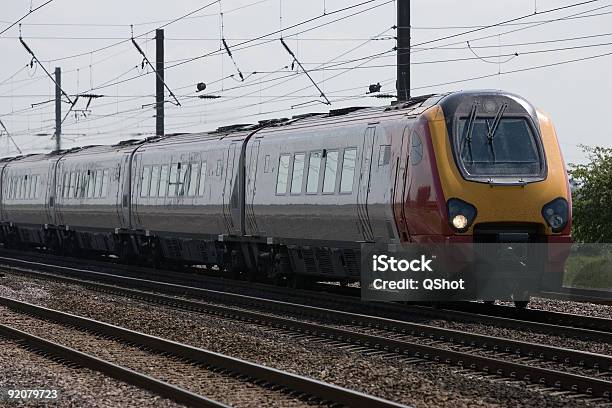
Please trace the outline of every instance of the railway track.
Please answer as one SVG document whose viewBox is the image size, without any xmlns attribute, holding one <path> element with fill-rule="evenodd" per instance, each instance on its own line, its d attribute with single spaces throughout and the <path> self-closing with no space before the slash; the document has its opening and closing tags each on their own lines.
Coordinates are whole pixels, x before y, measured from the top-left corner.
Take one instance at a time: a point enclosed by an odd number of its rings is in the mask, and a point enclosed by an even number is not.
<svg viewBox="0 0 612 408">
<path fill-rule="evenodd" d="M 44 272 L 22 270 L 20 273 L 82 285 L 92 289 L 237 320 L 246 321 L 301 336 L 316 338 L 333 346 L 391 357 L 430 360 L 462 367 L 492 376 L 538 384 L 552 391 L 562 390 L 579 393 L 609 401 L 612 393 L 612 357 L 604 355 L 453 330 L 432 326 L 274 300 L 134 278 L 117 276 L 65 267 L 56 267 L 56 272 L 69 273 L 80 277 L 57 276 Z M 563 328 L 548 324 L 566 331 L 576 331 L 591 338 L 606 339 L 612 343 L 612 333 L 572 327 Z M 104 283 L 83 280 L 84 275 L 96 280 L 108 281 Z M 280 317 L 288 314 L 293 315 L 293 319 Z M 46 270 L 54 268 L 47 264 Z"/>
<path fill-rule="evenodd" d="M 561 300 L 569 300 L 579 302 L 584 302 L 607 305 L 612 305 L 612 292 L 598 289 L 589 289 L 566 287 L 562 287 L 560 291 L 554 292 L 547 291 L 541 292 L 540 296 L 547 298 Z"/>
<path fill-rule="evenodd" d="M 225 407 L 229 405 L 252 405 L 258 401 L 263 405 L 273 399 L 277 406 L 306 406 L 310 404 L 357 407 L 399 407 L 403 405 L 333 385 L 198 348 L 82 317 L 7 298 L 0 297 L 1 335 L 65 361 L 92 369 L 188 406 Z M 179 385 L 172 384 L 159 378 L 167 379 Z M 214 397 L 202 395 L 207 392 Z"/>
<path fill-rule="evenodd" d="M 207 275 L 174 271 L 168 271 L 107 262 L 89 261 L 87 271 L 81 270 L 82 260 L 55 256 L 45 254 L 0 250 L 0 262 L 8 265 L 26 267 L 33 265 L 40 270 L 77 276 L 83 272 L 89 273 L 98 272 L 97 279 L 112 283 L 116 276 L 149 279 L 167 283 L 177 283 L 181 285 L 225 291 L 231 286 L 231 291 L 253 296 L 317 305 L 360 313 L 364 313 L 404 320 L 410 317 L 425 319 L 435 319 L 497 326 L 514 330 L 530 330 L 563 337 L 570 337 L 612 342 L 612 320 L 581 315 L 530 309 L 521 309 L 505 306 L 496 306 L 465 302 L 433 307 L 413 304 L 408 305 L 363 303 L 359 300 L 360 293 L 358 289 L 333 287 L 322 285 L 318 289 L 330 291 L 334 296 L 316 291 L 291 289 L 265 284 L 223 279 Z"/>
</svg>

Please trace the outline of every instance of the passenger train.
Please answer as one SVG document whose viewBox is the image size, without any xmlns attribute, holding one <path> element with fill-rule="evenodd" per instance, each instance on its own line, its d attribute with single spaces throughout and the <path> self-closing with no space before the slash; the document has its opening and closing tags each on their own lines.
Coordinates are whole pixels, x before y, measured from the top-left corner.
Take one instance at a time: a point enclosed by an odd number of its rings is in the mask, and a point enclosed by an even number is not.
<svg viewBox="0 0 612 408">
<path fill-rule="evenodd" d="M 347 108 L 248 125 L 227 126 L 208 133 L 170 135 L 138 141 L 126 141 L 113 146 L 91 146 L 56 152 L 3 159 L 0 163 L 0 196 L 1 240 L 6 247 L 32 247 L 64 253 L 112 254 L 126 259 L 216 266 L 229 275 L 263 276 L 280 281 L 321 280 L 347 282 L 360 279 L 360 245 L 365 242 L 390 243 L 436 243 L 501 242 L 509 236 L 527 242 L 571 242 L 571 198 L 566 170 L 551 118 L 519 96 L 499 91 L 470 91 L 418 97 L 386 107 Z"/>
</svg>

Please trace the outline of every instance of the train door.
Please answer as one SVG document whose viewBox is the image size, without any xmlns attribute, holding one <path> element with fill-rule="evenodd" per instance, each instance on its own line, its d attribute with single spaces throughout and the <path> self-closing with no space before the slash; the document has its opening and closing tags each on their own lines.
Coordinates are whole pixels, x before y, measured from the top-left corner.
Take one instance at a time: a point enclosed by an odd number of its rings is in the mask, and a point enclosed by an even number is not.
<svg viewBox="0 0 612 408">
<path fill-rule="evenodd" d="M 64 225 L 63 210 L 65 199 L 63 189 L 69 185 L 70 181 L 70 174 L 67 170 L 62 157 L 50 168 L 48 176 L 50 180 L 54 179 L 56 180 L 55 187 L 55 192 L 53 196 L 49 198 L 49 210 L 53 225 Z"/>
<path fill-rule="evenodd" d="M 395 176 L 392 201 L 393 214 L 399 229 L 399 232 L 403 239 L 406 239 L 408 235 L 404 202 L 405 193 L 407 185 L 409 157 L 410 127 L 406 126 L 403 132 L 399 153 L 396 159 L 395 168 Z"/>
<path fill-rule="evenodd" d="M 245 203 L 246 207 L 245 210 L 246 226 L 248 235 L 258 235 L 258 229 L 256 223 L 256 219 L 254 211 L 254 199 L 256 192 L 256 184 L 258 160 L 260 140 L 256 139 L 249 143 L 247 162 L 246 186 Z"/>
<path fill-rule="evenodd" d="M 0 201 L 0 217 L 2 221 L 6 220 L 6 216 L 4 206 L 6 200 L 8 195 L 8 190 L 9 190 L 7 181 L 6 172 L 7 163 L 4 163 L 0 172 L 0 184 L 1 188 L 0 191 L 1 196 Z"/>
<path fill-rule="evenodd" d="M 131 221 L 134 223 L 133 228 L 138 228 L 142 223 L 140 216 L 141 216 L 139 207 L 143 180 L 143 166 L 141 158 L 141 154 L 137 154 L 132 158 L 131 173 L 132 173 L 130 194 L 131 196 Z"/>
<path fill-rule="evenodd" d="M 59 159 L 48 166 L 47 183 L 47 188 L 45 192 L 46 206 L 45 204 L 46 217 L 49 223 L 53 225 L 57 225 L 57 214 L 56 208 L 58 204 L 58 197 L 62 195 L 63 181 L 60 177 L 61 172 L 60 171 L 61 168 Z"/>
<path fill-rule="evenodd" d="M 367 207 L 370 188 L 370 180 L 372 159 L 376 136 L 376 131 L 375 126 L 371 126 L 366 129 L 364 136 L 362 150 L 362 156 L 357 197 L 357 210 L 360 227 L 365 241 L 373 241 L 374 239 L 373 233 L 368 213 L 368 207 Z"/>
<path fill-rule="evenodd" d="M 123 159 L 116 165 L 111 176 L 111 180 L 113 180 L 116 187 L 117 185 L 116 204 L 117 212 L 121 228 L 128 229 L 130 228 L 130 196 L 129 198 L 130 190 L 130 173 L 129 169 L 130 163 L 130 155 L 124 155 Z M 113 183 L 108 186 L 111 187 Z"/>
<path fill-rule="evenodd" d="M 232 213 L 233 204 L 238 204 L 239 198 L 237 192 L 234 191 L 236 186 L 234 171 L 237 166 L 238 157 L 236 157 L 237 151 L 237 143 L 232 143 L 228 149 L 225 168 L 225 173 L 222 198 L 223 196 L 223 215 L 227 231 L 231 233 L 236 231 L 239 226 L 236 226 L 233 220 Z M 231 201 L 237 201 L 234 203 Z"/>
</svg>

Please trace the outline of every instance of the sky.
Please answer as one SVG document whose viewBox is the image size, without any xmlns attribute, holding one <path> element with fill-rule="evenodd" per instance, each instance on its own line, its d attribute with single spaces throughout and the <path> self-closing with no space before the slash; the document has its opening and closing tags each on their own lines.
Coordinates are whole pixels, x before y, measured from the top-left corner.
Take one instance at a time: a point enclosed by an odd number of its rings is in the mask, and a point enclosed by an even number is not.
<svg viewBox="0 0 612 408">
<path fill-rule="evenodd" d="M 181 106 L 166 92 L 166 133 L 208 131 L 221 126 L 353 106 L 387 105 L 392 100 L 367 96 L 368 85 L 380 83 L 384 94 L 395 94 L 395 47 L 396 0 L 234 0 L 118 1 L 51 0 L 5 0 L 0 22 L 0 39 L 0 118 L 16 144 L 3 131 L 0 137 L 0 157 L 17 155 L 15 144 L 25 153 L 46 152 L 54 148 L 54 85 L 42 68 L 52 73 L 57 66 L 62 68 L 62 87 L 73 102 L 78 93 L 100 96 L 90 100 L 81 96 L 63 123 L 62 147 L 115 143 L 122 140 L 143 138 L 155 134 L 155 76 L 130 40 L 131 34 L 150 60 L 155 61 L 154 30 L 162 26 L 165 32 L 166 82 Z M 579 163 L 585 160 L 579 144 L 612 147 L 612 134 L 609 128 L 612 61 L 612 1 L 530 0 L 411 0 L 412 52 L 411 83 L 412 95 L 475 89 L 500 89 L 519 94 L 553 118 L 566 162 Z M 281 36 L 332 104 L 326 107 L 315 86 L 293 61 L 280 42 Z M 37 65 L 19 41 L 20 33 L 43 67 Z M 231 50 L 233 59 L 223 50 L 222 37 Z M 24 16 L 21 27 L 6 28 Z M 197 93 L 196 84 L 206 83 L 206 90 Z M 70 107 L 67 100 L 63 104 L 64 116 Z"/>
</svg>

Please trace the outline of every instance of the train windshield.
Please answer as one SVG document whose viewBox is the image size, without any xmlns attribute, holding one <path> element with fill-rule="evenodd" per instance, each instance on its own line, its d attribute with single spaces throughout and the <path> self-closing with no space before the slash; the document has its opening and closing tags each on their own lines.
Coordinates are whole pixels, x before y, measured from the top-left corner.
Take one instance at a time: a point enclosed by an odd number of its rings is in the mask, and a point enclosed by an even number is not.
<svg viewBox="0 0 612 408">
<path fill-rule="evenodd" d="M 467 175 L 477 177 L 538 176 L 542 174 L 544 165 L 538 142 L 528 123 L 525 118 L 484 118 L 472 117 L 470 118 L 460 118 L 455 139 L 455 148 L 458 153 L 458 157 Z"/>
</svg>

